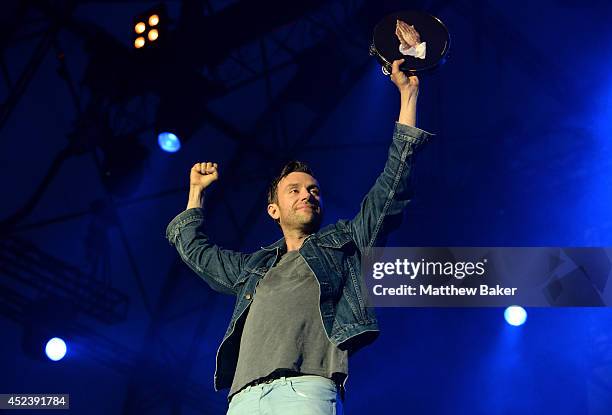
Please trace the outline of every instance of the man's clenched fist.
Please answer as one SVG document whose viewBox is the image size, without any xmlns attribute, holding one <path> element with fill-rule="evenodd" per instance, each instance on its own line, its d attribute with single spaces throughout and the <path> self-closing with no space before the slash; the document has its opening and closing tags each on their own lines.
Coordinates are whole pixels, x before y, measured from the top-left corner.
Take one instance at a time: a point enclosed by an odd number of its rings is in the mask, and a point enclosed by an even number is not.
<svg viewBox="0 0 612 415">
<path fill-rule="evenodd" d="M 203 162 L 201 163 L 196 163 L 192 168 L 190 174 L 190 186 L 205 189 L 212 183 L 218 179 L 218 167 L 217 163 L 209 162 Z"/>
</svg>

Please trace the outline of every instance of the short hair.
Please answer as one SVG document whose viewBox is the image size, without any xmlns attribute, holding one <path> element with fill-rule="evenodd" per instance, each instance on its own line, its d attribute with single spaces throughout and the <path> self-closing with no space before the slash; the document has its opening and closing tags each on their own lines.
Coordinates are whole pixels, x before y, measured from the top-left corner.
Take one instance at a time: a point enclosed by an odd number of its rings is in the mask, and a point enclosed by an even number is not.
<svg viewBox="0 0 612 415">
<path fill-rule="evenodd" d="M 296 172 L 301 172 L 306 173 L 314 177 L 313 173 L 309 166 L 305 163 L 298 161 L 294 160 L 285 164 L 281 171 L 279 175 L 275 177 L 269 186 L 268 191 L 268 203 L 278 203 L 278 185 L 280 181 L 291 173 Z"/>
</svg>

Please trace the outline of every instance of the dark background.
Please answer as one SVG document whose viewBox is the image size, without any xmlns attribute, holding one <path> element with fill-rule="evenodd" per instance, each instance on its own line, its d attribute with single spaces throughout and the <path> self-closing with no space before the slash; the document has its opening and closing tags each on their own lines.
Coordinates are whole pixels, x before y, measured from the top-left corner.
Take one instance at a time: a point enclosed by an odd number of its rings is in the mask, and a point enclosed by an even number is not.
<svg viewBox="0 0 612 415">
<path fill-rule="evenodd" d="M 451 58 L 437 73 L 421 79 L 418 126 L 438 135 L 418 156 L 414 172 L 415 193 L 401 227 L 389 239 L 390 246 L 612 246 L 612 88 L 611 5 L 604 1 L 557 0 L 519 3 L 498 1 L 305 1 L 167 1 L 166 45 L 138 55 L 131 44 L 134 19 L 158 4 L 144 1 L 7 1 L 0 4 L 0 159 L 2 186 L 0 213 L 0 393 L 70 393 L 72 414 L 223 414 L 226 408 L 226 391 L 215 393 L 212 384 L 216 351 L 232 312 L 233 298 L 217 294 L 183 265 L 164 237 L 166 224 L 187 205 L 189 168 L 197 161 L 218 161 L 221 177 L 207 196 L 208 234 L 223 247 L 252 252 L 282 236 L 265 212 L 267 183 L 285 161 L 296 158 L 310 163 L 322 186 L 327 223 L 356 214 L 360 201 L 381 171 L 399 108 L 399 93 L 368 52 L 372 28 L 385 14 L 404 9 L 422 9 L 436 15 L 447 25 L 452 37 Z M 352 358 L 345 407 L 348 414 L 396 413 L 417 414 L 612 414 L 612 315 L 608 309 L 530 309 L 526 325 L 515 329 L 503 321 L 503 309 L 395 309 L 380 309 L 381 339 Z M 164 153 L 157 145 L 156 128 L 169 121 L 190 137 L 178 153 Z M 68 340 L 68 356 L 57 364 L 44 359 L 36 346 L 46 336 L 59 334 Z"/>
</svg>

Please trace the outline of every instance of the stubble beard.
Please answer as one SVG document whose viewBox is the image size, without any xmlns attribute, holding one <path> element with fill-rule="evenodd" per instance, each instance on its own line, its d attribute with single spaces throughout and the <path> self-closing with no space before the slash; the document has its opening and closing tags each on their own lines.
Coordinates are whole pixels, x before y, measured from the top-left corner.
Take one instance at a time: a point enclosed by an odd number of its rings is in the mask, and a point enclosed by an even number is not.
<svg viewBox="0 0 612 415">
<path fill-rule="evenodd" d="M 321 213 L 317 213 L 316 211 L 309 212 L 309 213 L 293 210 L 290 218 L 287 224 L 292 227 L 301 229 L 307 233 L 314 233 L 319 229 L 321 221 Z"/>
</svg>

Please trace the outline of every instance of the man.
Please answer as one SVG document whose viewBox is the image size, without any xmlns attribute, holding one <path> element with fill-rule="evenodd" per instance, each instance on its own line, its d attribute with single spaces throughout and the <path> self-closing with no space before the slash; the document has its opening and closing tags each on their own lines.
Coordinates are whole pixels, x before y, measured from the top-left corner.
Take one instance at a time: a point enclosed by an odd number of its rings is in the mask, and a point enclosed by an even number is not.
<svg viewBox="0 0 612 415">
<path fill-rule="evenodd" d="M 218 350 L 214 384 L 216 390 L 230 388 L 228 414 L 341 414 L 348 369 L 348 356 L 374 340 L 379 333 L 375 314 L 365 303 L 366 293 L 361 280 L 361 258 L 363 250 L 381 244 L 400 218 L 410 196 L 409 179 L 413 153 L 430 135 L 415 127 L 419 81 L 416 76 L 408 77 L 398 69 L 403 60 L 393 61 L 391 79 L 400 91 L 401 109 L 384 170 L 364 199 L 358 214 L 351 221 L 341 220 L 320 230 L 323 208 L 321 188 L 307 165 L 299 162 L 290 162 L 270 186 L 267 213 L 280 226 L 284 238 L 249 255 L 222 249 L 212 243 L 205 234 L 202 210 L 204 190 L 218 179 L 218 165 L 210 162 L 194 164 L 190 174 L 190 191 L 187 209 L 172 220 L 167 229 L 167 237 L 185 262 L 215 290 L 238 296 L 230 324 Z"/>
</svg>

